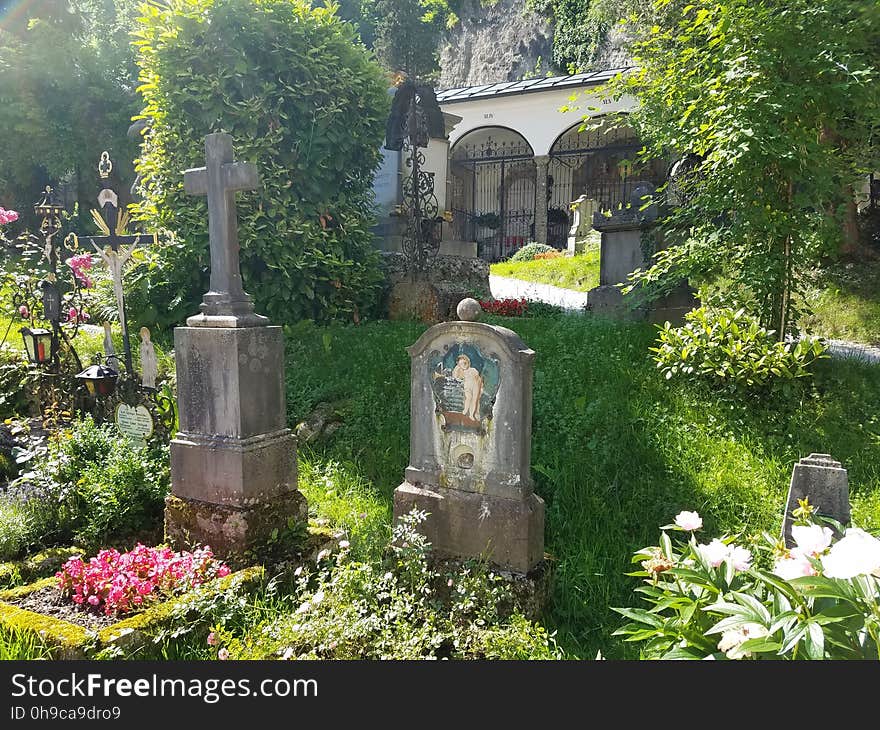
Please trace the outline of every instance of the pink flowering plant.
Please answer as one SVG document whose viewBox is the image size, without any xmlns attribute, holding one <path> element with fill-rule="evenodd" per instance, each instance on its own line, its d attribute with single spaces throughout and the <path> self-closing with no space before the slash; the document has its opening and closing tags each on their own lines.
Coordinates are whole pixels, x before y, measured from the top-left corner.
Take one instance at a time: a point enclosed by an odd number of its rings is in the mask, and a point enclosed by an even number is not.
<svg viewBox="0 0 880 730">
<path fill-rule="evenodd" d="M 641 644 L 642 658 L 683 659 L 877 659 L 880 652 L 880 539 L 856 527 L 844 530 L 834 521 L 818 519 L 806 499 L 795 513 L 791 548 L 768 534 L 744 542 L 733 536 L 701 540 L 702 519 L 694 512 L 681 512 L 672 524 L 662 528 L 660 544 L 639 550 L 633 559 L 642 569 L 630 574 L 644 578 L 645 584 L 636 589 L 651 604 L 649 608 L 614 608 L 631 621 L 614 633 Z M 684 539 L 673 539 L 669 534 L 680 533 Z"/>
<path fill-rule="evenodd" d="M 114 549 L 102 550 L 87 562 L 77 556 L 68 560 L 56 575 L 60 591 L 75 604 L 96 609 L 109 616 L 116 616 L 142 609 L 159 599 L 184 592 L 215 578 L 230 574 L 229 567 L 215 558 L 209 547 L 204 546 L 192 552 L 175 552 L 167 547 L 147 547 L 139 543 L 132 551 L 121 553 Z"/>
</svg>

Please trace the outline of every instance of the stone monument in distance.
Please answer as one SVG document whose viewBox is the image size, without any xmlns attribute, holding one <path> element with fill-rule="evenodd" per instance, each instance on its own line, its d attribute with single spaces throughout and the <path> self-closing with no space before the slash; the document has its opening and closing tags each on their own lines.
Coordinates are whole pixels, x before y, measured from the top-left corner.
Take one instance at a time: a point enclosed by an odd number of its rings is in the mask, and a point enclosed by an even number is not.
<svg viewBox="0 0 880 730">
<path fill-rule="evenodd" d="M 420 527 L 440 557 L 484 558 L 504 569 L 525 575 L 544 559 L 544 501 L 534 493 L 530 470 L 533 359 L 535 355 L 512 330 L 476 322 L 482 308 L 474 299 L 464 299 L 457 308 L 461 321 L 437 324 L 426 331 L 408 350 L 411 357 L 410 463 L 405 472 L 405 480 L 394 492 L 395 520 L 416 508 L 430 513 Z"/>
<path fill-rule="evenodd" d="M 298 522 L 307 520 L 307 504 L 297 488 L 295 437 L 286 426 L 282 329 L 255 313 L 252 301 L 242 288 L 234 192 L 259 188 L 260 180 L 255 165 L 234 161 L 230 134 L 209 134 L 205 139 L 206 167 L 185 171 L 184 184 L 187 194 L 207 195 L 211 262 L 210 289 L 204 296 L 200 313 L 187 319 L 187 326 L 174 329 L 180 427 L 171 445 L 172 494 L 166 499 L 165 520 L 166 538 L 178 547 L 208 543 L 217 554 L 231 560 L 263 541 L 275 528 L 284 529 L 292 519 Z"/>
</svg>

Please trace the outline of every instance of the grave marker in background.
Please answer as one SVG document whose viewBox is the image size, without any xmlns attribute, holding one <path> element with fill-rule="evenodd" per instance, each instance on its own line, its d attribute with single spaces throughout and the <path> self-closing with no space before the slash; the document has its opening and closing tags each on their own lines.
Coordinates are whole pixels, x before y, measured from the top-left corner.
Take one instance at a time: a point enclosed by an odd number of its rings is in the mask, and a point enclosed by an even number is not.
<svg viewBox="0 0 880 730">
<path fill-rule="evenodd" d="M 807 457 L 802 459 L 794 466 L 787 498 L 782 530 L 782 534 L 788 548 L 793 546 L 791 528 L 794 521 L 793 511 L 798 508 L 798 501 L 808 498 L 817 515 L 833 518 L 845 526 L 851 521 L 848 476 L 847 470 L 837 461 L 827 454 L 811 454 Z"/>
</svg>

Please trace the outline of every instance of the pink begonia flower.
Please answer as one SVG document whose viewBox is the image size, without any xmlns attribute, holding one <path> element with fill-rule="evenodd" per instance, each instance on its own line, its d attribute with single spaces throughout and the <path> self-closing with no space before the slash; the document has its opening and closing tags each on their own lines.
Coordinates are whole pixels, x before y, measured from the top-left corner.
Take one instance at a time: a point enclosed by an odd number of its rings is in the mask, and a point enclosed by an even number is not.
<svg viewBox="0 0 880 730">
<path fill-rule="evenodd" d="M 217 639 L 214 632 L 210 632 L 207 637 L 207 644 L 210 646 L 215 646 L 217 643 Z"/>
<path fill-rule="evenodd" d="M 735 629 L 732 629 L 724 632 L 718 645 L 718 649 L 726 654 L 727 658 L 734 660 L 739 659 L 751 657 L 751 652 L 742 651 L 741 647 L 747 641 L 751 639 L 767 637 L 769 633 L 766 627 L 757 623 L 747 623 Z"/>
<path fill-rule="evenodd" d="M 684 531 L 694 531 L 702 528 L 704 522 L 697 512 L 693 511 L 682 511 L 675 517 L 675 524 Z"/>
<path fill-rule="evenodd" d="M 218 659 L 222 661 L 228 660 L 230 655 L 228 650 L 224 647 L 218 651 Z"/>
<path fill-rule="evenodd" d="M 822 564 L 824 575 L 831 578 L 849 579 L 859 575 L 866 575 L 871 574 L 880 577 L 880 541 L 860 528 L 850 528 L 846 530 L 845 536 L 832 546 L 828 554 L 822 558 Z"/>
<path fill-rule="evenodd" d="M 19 215 L 16 211 L 10 210 L 6 210 L 0 207 L 0 225 L 4 225 L 15 221 L 19 219 Z"/>
<path fill-rule="evenodd" d="M 740 571 L 748 570 L 751 566 L 752 555 L 749 550 L 740 546 L 731 545 L 729 548 L 729 554 L 728 556 L 735 570 Z"/>
<path fill-rule="evenodd" d="M 824 552 L 830 545 L 834 534 L 830 528 L 817 525 L 812 525 L 806 526 L 796 525 L 791 528 L 792 537 L 797 547 L 803 554 L 815 557 Z"/>
<path fill-rule="evenodd" d="M 789 553 L 789 557 L 784 557 L 777 560 L 774 566 L 773 573 L 785 580 L 790 580 L 800 577 L 817 575 L 817 572 L 810 562 L 807 556 L 798 549 L 792 549 Z"/>
<path fill-rule="evenodd" d="M 23 319 L 28 319 L 29 317 L 29 310 L 27 306 L 25 305 L 21 305 L 18 310 L 20 315 Z"/>
<path fill-rule="evenodd" d="M 702 544 L 698 545 L 698 549 L 701 555 L 708 564 L 712 567 L 717 567 L 721 565 L 729 555 L 729 549 L 727 545 L 723 543 L 720 539 L 717 538 L 708 544 Z"/>
</svg>

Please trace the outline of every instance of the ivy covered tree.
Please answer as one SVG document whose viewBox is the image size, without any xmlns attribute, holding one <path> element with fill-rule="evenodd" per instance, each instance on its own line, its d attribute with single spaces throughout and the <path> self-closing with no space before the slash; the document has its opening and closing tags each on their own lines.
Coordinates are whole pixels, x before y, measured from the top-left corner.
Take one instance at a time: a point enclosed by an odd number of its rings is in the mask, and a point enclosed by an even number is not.
<svg viewBox="0 0 880 730">
<path fill-rule="evenodd" d="M 237 158 L 258 164 L 264 189 L 237 196 L 243 280 L 259 311 L 280 324 L 301 319 L 355 319 L 370 314 L 377 301 L 382 275 L 373 242 L 372 181 L 378 162 L 388 107 L 387 80 L 356 37 L 353 27 L 335 15 L 335 6 L 313 8 L 302 0 L 167 0 L 161 5 L 144 5 L 136 35 L 144 116 L 152 123 L 137 164 L 144 200 L 136 206 L 136 216 L 153 228 L 163 228 L 170 234 L 132 290 L 130 300 L 140 322 L 176 323 L 194 312 L 208 282 L 209 255 L 206 200 L 184 194 L 182 170 L 204 165 L 204 135 L 222 131 L 233 135 Z"/>
<path fill-rule="evenodd" d="M 610 84 L 611 95 L 635 94 L 640 104 L 627 120 L 647 143 L 647 155 L 685 157 L 687 173 L 679 176 L 674 192 L 688 203 L 673 210 L 666 224 L 671 247 L 659 253 L 649 270 L 637 273 L 636 282 L 648 284 L 688 277 L 730 281 L 732 295 L 755 311 L 780 339 L 794 329 L 798 312 L 801 277 L 819 257 L 839 244 L 840 220 L 848 203 L 846 190 L 863 174 L 880 166 L 877 138 L 880 107 L 879 4 L 850 0 L 657 0 L 651 10 L 629 20 L 636 39 L 633 48 L 637 69 Z"/>
</svg>

